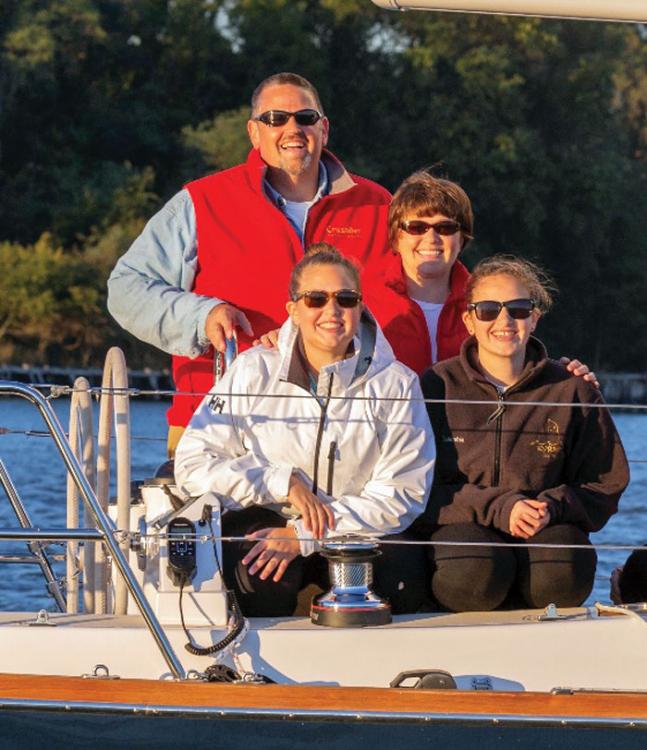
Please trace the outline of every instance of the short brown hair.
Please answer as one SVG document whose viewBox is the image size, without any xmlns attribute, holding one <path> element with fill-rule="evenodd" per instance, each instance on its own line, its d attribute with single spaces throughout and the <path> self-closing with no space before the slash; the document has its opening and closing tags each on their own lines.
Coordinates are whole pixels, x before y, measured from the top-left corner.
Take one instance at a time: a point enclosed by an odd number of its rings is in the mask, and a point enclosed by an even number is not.
<svg viewBox="0 0 647 750">
<path fill-rule="evenodd" d="M 270 76 L 259 83 L 252 95 L 251 102 L 251 118 L 257 115 L 257 111 L 258 101 L 264 89 L 271 86 L 286 85 L 291 85 L 306 90 L 311 94 L 315 101 L 318 110 L 323 116 L 324 112 L 318 92 L 314 85 L 305 78 L 297 74 L 289 72 L 280 72 Z"/>
<path fill-rule="evenodd" d="M 338 249 L 328 243 L 321 242 L 312 244 L 308 247 L 304 256 L 293 269 L 290 280 L 289 287 L 289 294 L 291 301 L 297 296 L 301 275 L 305 268 L 316 265 L 338 265 L 345 269 L 352 277 L 355 291 L 361 292 L 360 283 L 360 271 L 353 261 L 340 253 Z"/>
<path fill-rule="evenodd" d="M 553 304 L 553 293 L 558 290 L 552 278 L 539 266 L 527 260 L 510 255 L 498 254 L 479 261 L 474 268 L 467 284 L 466 291 L 467 302 L 472 302 L 474 289 L 485 278 L 496 275 L 505 275 L 510 276 L 522 282 L 528 289 L 530 297 L 534 300 L 537 308 L 542 314 L 547 312 Z"/>
<path fill-rule="evenodd" d="M 458 222 L 461 228 L 463 248 L 473 237 L 473 212 L 470 200 L 464 190 L 455 182 L 435 177 L 426 170 L 419 170 L 405 179 L 394 194 L 388 213 L 388 227 L 389 239 L 392 249 L 396 249 L 400 226 L 406 215 L 427 216 L 439 213 Z"/>
</svg>

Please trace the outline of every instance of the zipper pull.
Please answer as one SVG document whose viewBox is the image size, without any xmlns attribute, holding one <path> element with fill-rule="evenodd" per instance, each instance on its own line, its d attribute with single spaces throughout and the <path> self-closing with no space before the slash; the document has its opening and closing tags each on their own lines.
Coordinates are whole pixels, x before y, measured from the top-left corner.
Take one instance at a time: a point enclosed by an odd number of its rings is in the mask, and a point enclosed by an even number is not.
<svg viewBox="0 0 647 750">
<path fill-rule="evenodd" d="M 504 401 L 504 394 L 498 390 L 498 405 L 494 412 L 487 418 L 486 424 L 489 424 L 498 419 L 502 416 L 506 409 Z"/>
<path fill-rule="evenodd" d="M 332 496 L 333 492 L 333 486 L 334 464 L 336 456 L 337 450 L 337 442 L 333 440 L 330 444 L 327 459 L 328 459 L 327 492 L 328 496 Z"/>
</svg>

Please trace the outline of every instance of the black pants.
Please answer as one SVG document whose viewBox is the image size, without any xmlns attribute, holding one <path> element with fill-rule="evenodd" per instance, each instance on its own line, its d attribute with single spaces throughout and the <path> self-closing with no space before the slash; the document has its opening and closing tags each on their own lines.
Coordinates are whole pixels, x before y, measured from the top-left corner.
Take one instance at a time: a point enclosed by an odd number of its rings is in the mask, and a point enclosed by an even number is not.
<svg viewBox="0 0 647 750">
<path fill-rule="evenodd" d="M 551 603 L 561 606 L 579 606 L 592 591 L 597 557 L 594 549 L 555 549 L 534 547 L 539 544 L 564 544 L 591 545 L 588 536 L 577 527 L 565 524 L 546 527 L 527 541 L 472 523 L 441 526 L 431 534 L 432 541 L 448 542 L 523 543 L 524 547 L 491 547 L 432 546 L 428 549 L 432 567 L 431 586 L 433 596 L 440 605 L 450 611 L 492 610 L 502 606 L 542 608 Z"/>
<path fill-rule="evenodd" d="M 299 590 L 310 583 L 316 583 L 326 590 L 329 586 L 328 562 L 317 553 L 306 558 L 299 556 L 291 562 L 280 581 L 275 582 L 270 578 L 262 581 L 258 574 L 250 575 L 242 560 L 252 546 L 254 542 L 223 542 L 223 570 L 226 584 L 235 591 L 244 614 L 248 616 L 290 616 L 295 610 Z M 374 591 L 389 599 L 394 614 L 414 612 L 429 605 L 426 594 L 429 577 L 427 554 L 422 546 L 385 544 L 380 547 L 381 554 L 374 562 Z M 261 507 L 256 507 L 238 511 L 227 511 L 222 518 L 222 536 L 241 536 L 268 527 L 278 528 L 285 527 L 286 519 L 274 512 Z M 406 534 L 387 536 L 388 541 L 413 538 Z"/>
</svg>

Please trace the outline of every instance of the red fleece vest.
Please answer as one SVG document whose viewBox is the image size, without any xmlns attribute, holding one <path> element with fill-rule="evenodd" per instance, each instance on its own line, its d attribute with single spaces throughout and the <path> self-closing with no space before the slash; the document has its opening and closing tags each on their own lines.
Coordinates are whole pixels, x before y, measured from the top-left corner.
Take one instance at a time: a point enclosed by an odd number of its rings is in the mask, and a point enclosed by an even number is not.
<svg viewBox="0 0 647 750">
<path fill-rule="evenodd" d="M 431 364 L 431 345 L 425 317 L 420 306 L 407 296 L 401 261 L 398 254 L 386 262 L 383 274 L 371 280 L 370 284 L 363 289 L 366 303 L 374 314 L 393 350 L 396 358 L 421 375 Z M 469 336 L 461 317 L 466 305 L 465 288 L 470 274 L 460 261 L 456 261 L 452 269 L 450 279 L 450 293 L 440 313 L 437 332 L 437 359 L 441 361 L 457 355 L 463 341 Z"/>
<path fill-rule="evenodd" d="M 252 150 L 245 164 L 202 178 L 187 185 L 195 209 L 197 228 L 198 265 L 193 291 L 201 295 L 217 297 L 242 310 L 248 318 L 256 337 L 280 326 L 286 318 L 289 279 L 293 267 L 303 256 L 303 248 L 299 237 L 287 218 L 266 195 L 262 184 L 266 168 L 257 150 Z M 333 189 L 310 209 L 305 232 L 305 245 L 322 241 L 332 244 L 344 254 L 358 260 L 363 270 L 378 268 L 388 251 L 386 219 L 390 197 L 388 192 L 376 184 L 353 175 L 354 186 L 335 193 L 335 173 L 344 170 L 333 155 L 326 151 L 324 158 L 331 166 Z M 198 358 L 173 357 L 173 373 L 177 391 L 196 393 L 191 396 L 176 395 L 167 416 L 170 425 L 185 426 L 213 382 L 213 349 Z M 253 341 L 238 330 L 239 350 L 247 349 Z"/>
</svg>

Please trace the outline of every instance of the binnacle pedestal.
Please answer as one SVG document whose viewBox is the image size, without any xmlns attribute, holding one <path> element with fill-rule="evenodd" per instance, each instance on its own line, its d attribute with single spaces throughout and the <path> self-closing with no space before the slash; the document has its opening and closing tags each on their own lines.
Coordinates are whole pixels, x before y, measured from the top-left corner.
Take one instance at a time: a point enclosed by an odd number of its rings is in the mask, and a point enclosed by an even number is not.
<svg viewBox="0 0 647 750">
<path fill-rule="evenodd" d="M 383 625 L 391 622 L 391 609 L 389 603 L 370 590 L 373 582 L 373 561 L 380 553 L 377 543 L 369 540 L 353 538 L 343 538 L 325 543 L 321 554 L 328 559 L 331 587 L 329 591 L 314 598 L 311 607 L 311 621 L 315 624 L 332 627 L 357 627 Z"/>
</svg>

